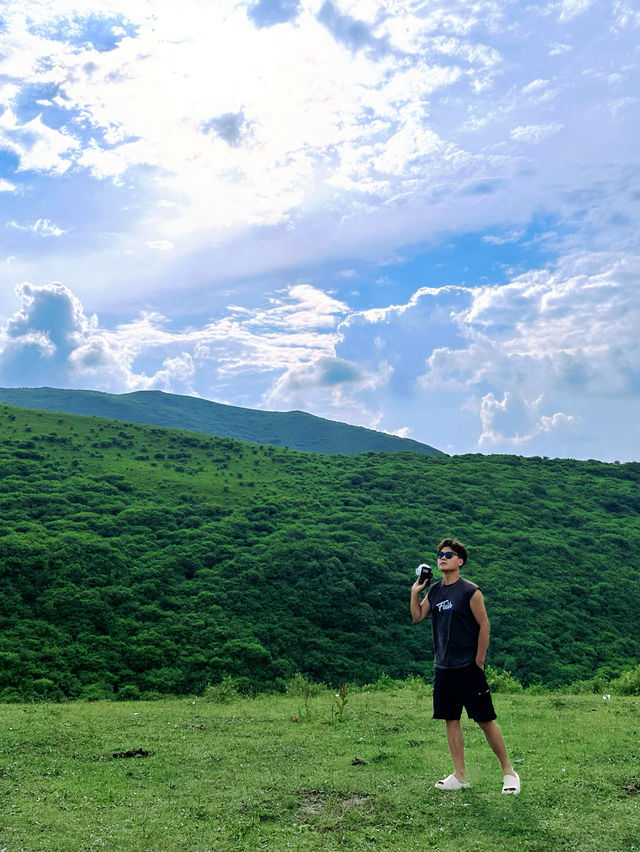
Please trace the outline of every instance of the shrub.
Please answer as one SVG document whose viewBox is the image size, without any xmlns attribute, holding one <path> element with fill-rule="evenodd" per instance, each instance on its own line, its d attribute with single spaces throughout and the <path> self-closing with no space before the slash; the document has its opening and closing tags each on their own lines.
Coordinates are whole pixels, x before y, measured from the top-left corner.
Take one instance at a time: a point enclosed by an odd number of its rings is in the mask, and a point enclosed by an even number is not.
<svg viewBox="0 0 640 852">
<path fill-rule="evenodd" d="M 510 694 L 521 692 L 523 687 L 516 677 L 512 675 L 510 671 L 505 671 L 499 672 L 490 666 L 486 666 L 486 672 L 487 682 L 492 692 L 497 693 L 503 693 Z"/>
<path fill-rule="evenodd" d="M 205 690 L 203 696 L 206 701 L 224 704 L 235 700 L 240 697 L 240 693 L 236 686 L 233 678 L 229 675 L 225 675 L 223 679 L 219 683 L 208 686 Z"/>
<path fill-rule="evenodd" d="M 118 701 L 139 700 L 140 698 L 140 692 L 138 687 L 134 684 L 124 684 L 118 691 L 115 697 Z"/>
<path fill-rule="evenodd" d="M 57 687 L 55 683 L 51 679 L 45 678 L 34 679 L 32 684 L 33 692 L 30 698 L 35 700 L 64 701 L 64 695 L 61 689 Z"/>
<path fill-rule="evenodd" d="M 549 690 L 548 686 L 542 683 L 535 683 L 526 688 L 527 693 L 533 695 L 539 695 L 548 694 Z"/>
<path fill-rule="evenodd" d="M 427 692 L 431 693 L 432 689 L 432 684 L 427 682 L 423 677 L 416 675 L 410 675 L 404 680 L 403 684 L 404 688 L 408 689 L 419 694 Z"/>
<path fill-rule="evenodd" d="M 637 665 L 626 671 L 618 678 L 610 683 L 610 687 L 612 692 L 624 695 L 640 695 L 640 665 Z"/>
<path fill-rule="evenodd" d="M 12 687 L 5 687 L 0 693 L 0 703 L 22 703 L 23 699 L 17 690 Z"/>
<path fill-rule="evenodd" d="M 286 686 L 286 695 L 293 697 L 303 697 L 309 695 L 319 695 L 327 690 L 327 686 L 322 683 L 312 683 L 304 674 L 297 672 L 292 678 L 287 681 Z"/>
<path fill-rule="evenodd" d="M 609 692 L 612 686 L 608 679 L 600 675 L 588 679 L 584 679 L 576 681 L 569 685 L 561 689 L 561 692 L 568 694 L 575 694 L 579 695 L 586 694 L 596 694 Z"/>
<path fill-rule="evenodd" d="M 400 680 L 394 680 L 387 674 L 382 672 L 375 683 L 367 684 L 363 689 L 374 691 L 391 692 L 404 686 L 404 682 Z"/>
<path fill-rule="evenodd" d="M 141 700 L 148 701 L 154 701 L 161 700 L 163 697 L 162 693 L 161 693 L 156 690 L 148 690 L 141 693 Z"/>
<path fill-rule="evenodd" d="M 83 686 L 79 696 L 80 700 L 93 701 L 98 701 L 113 697 L 112 691 L 99 683 L 93 683 Z"/>
</svg>

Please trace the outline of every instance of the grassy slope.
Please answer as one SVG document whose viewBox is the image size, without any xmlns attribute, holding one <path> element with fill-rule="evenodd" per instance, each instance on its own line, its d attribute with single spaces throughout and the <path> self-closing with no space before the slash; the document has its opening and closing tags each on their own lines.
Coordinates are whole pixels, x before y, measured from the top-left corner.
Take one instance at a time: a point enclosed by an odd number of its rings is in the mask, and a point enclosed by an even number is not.
<svg viewBox="0 0 640 852">
<path fill-rule="evenodd" d="M 349 694 L 343 723 L 329 724 L 332 696 L 326 692 L 310 700 L 308 720 L 294 724 L 289 717 L 298 711 L 300 700 L 285 696 L 243 700 L 221 706 L 197 698 L 157 702 L 0 706 L 1 791 L 0 842 L 7 852 L 142 852 L 243 852 L 247 850 L 421 850 L 432 848 L 445 852 L 492 852 L 507 849 L 535 852 L 562 850 L 629 852 L 640 849 L 640 769 L 637 756 L 637 699 L 616 697 L 605 703 L 600 696 L 495 696 L 500 725 L 524 784 L 520 797 L 501 796 L 499 767 L 476 725 L 464 720 L 470 788 L 450 795 L 434 790 L 433 782 L 450 770 L 443 724 L 431 720 L 429 690 L 416 684 L 392 691 Z M 112 753 L 141 748 L 152 753 L 145 758 L 113 759 Z M 354 757 L 367 762 L 354 767 Z"/>
<path fill-rule="evenodd" d="M 314 416 L 301 411 L 281 412 L 254 410 L 216 403 L 194 397 L 176 395 L 155 391 L 142 391 L 119 395 L 91 391 L 48 388 L 0 388 L 0 401 L 29 408 L 78 414 L 190 430 L 244 441 L 289 447 L 296 450 L 323 453 L 355 454 L 365 452 L 395 452 L 410 451 L 432 455 L 443 455 L 440 451 L 419 442 Z"/>
</svg>

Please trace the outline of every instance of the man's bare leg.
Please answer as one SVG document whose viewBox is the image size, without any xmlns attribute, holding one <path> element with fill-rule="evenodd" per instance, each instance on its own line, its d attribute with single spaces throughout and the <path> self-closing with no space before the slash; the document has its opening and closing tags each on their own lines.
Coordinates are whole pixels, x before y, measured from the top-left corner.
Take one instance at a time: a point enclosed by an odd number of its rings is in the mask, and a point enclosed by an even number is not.
<svg viewBox="0 0 640 852">
<path fill-rule="evenodd" d="M 464 747 L 462 730 L 460 720 L 446 720 L 446 729 L 449 748 L 454 768 L 454 773 L 457 779 L 462 783 L 467 782 L 464 758 Z"/>
<path fill-rule="evenodd" d="M 503 773 L 503 775 L 510 774 L 514 775 L 514 769 L 508 757 L 504 741 L 500 730 L 494 720 L 489 722 L 479 722 L 477 723 L 483 731 L 488 742 L 493 751 L 499 759 Z"/>
</svg>

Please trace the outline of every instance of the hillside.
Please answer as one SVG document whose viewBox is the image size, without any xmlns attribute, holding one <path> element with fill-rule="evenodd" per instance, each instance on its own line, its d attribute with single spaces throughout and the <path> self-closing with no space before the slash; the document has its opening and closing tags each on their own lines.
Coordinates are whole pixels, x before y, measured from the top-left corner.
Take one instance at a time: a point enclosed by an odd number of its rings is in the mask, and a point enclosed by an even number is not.
<svg viewBox="0 0 640 852">
<path fill-rule="evenodd" d="M 436 457 L 409 453 L 333 457 L 255 445 L 175 430 L 0 406 L 0 700 L 43 697 L 197 693 L 229 674 L 243 691 L 279 689 L 297 670 L 326 683 L 375 681 L 383 671 L 392 677 L 431 673 L 430 628 L 410 623 L 408 598 L 416 564 L 432 556 L 442 534 L 458 535 L 471 550 L 467 575 L 482 586 L 492 622 L 490 665 L 510 670 L 524 683 L 563 684 L 603 671 L 612 674 L 640 658 L 640 585 L 633 557 L 640 544 L 640 465 L 497 456 Z"/>
<path fill-rule="evenodd" d="M 244 441 L 291 448 L 295 450 L 331 454 L 356 454 L 366 452 L 395 452 L 410 451 L 431 455 L 444 455 L 440 451 L 417 441 L 318 417 L 301 411 L 283 412 L 255 410 L 216 403 L 195 397 L 170 394 L 159 391 L 140 391 L 127 394 L 115 395 L 95 391 L 48 388 L 0 388 L 0 402 L 35 409 L 103 417 L 108 419 L 184 429 Z"/>
</svg>

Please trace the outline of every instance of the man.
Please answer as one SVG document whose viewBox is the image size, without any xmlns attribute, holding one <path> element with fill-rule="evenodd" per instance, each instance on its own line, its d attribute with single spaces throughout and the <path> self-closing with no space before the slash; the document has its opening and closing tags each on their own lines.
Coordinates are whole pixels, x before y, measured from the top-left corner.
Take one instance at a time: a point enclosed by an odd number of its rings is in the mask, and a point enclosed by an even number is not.
<svg viewBox="0 0 640 852">
<path fill-rule="evenodd" d="M 435 657 L 435 675 L 433 691 L 434 719 L 445 719 L 448 744 L 455 772 L 434 784 L 439 790 L 457 790 L 469 786 L 465 768 L 463 735 L 460 721 L 463 705 L 470 718 L 477 722 L 501 764 L 503 775 L 502 794 L 516 794 L 520 793 L 520 779 L 509 760 L 501 733 L 495 721 L 496 716 L 484 671 L 490 628 L 482 593 L 477 585 L 460 576 L 460 570 L 467 560 L 467 551 L 462 543 L 454 539 L 446 538 L 438 545 L 437 564 L 443 578 L 432 586 L 421 602 L 419 596 L 431 581 L 417 579 L 411 588 L 411 615 L 414 623 L 422 622 L 431 612 Z"/>
</svg>

